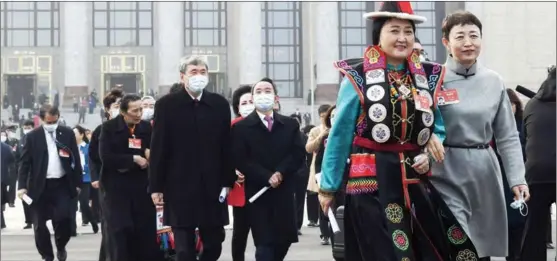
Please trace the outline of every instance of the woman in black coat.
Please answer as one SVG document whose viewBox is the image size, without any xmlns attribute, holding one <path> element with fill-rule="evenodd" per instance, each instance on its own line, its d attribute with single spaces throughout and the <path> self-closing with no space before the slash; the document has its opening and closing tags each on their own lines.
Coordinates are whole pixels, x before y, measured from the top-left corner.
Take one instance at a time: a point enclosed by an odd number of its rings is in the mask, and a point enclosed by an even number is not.
<svg viewBox="0 0 557 261">
<path fill-rule="evenodd" d="M 508 228 L 508 246 L 509 252 L 506 258 L 507 261 L 520 261 L 520 249 L 525 219 L 519 210 L 511 208 L 510 205 L 514 200 L 514 195 L 510 189 L 505 189 L 504 192 L 507 210 Z M 516 123 L 517 129 L 521 143 L 523 155 L 523 159 L 525 160 L 524 141 L 522 115 L 523 117 L 523 109 L 522 104 L 516 93 L 511 89 L 507 89 L 507 94 L 511 103 Z M 504 184 L 503 188 L 510 188 L 506 177 L 505 172 L 500 155 L 496 153 L 502 173 L 503 183 Z M 495 142 L 493 142 L 494 151 L 497 151 Z M 527 214 L 524 209 L 522 214 Z"/>
<path fill-rule="evenodd" d="M 109 256 L 112 261 L 145 261 L 162 260 L 162 254 L 157 243 L 156 210 L 148 193 L 148 162 L 150 154 L 151 124 L 141 120 L 142 114 L 141 97 L 134 95 L 126 95 L 120 101 L 120 115 L 103 123 L 100 136 L 99 147 L 99 153 L 102 164 L 100 175 L 100 189 L 104 197 L 101 203 L 104 217 L 107 226 L 106 229 L 110 244 Z"/>
<path fill-rule="evenodd" d="M 526 178 L 530 191 L 531 197 L 528 203 L 529 212 L 526 221 L 524 232 L 522 251 L 522 261 L 528 261 L 547 260 L 546 238 L 547 232 L 547 223 L 550 222 L 550 208 L 551 204 L 556 202 L 555 194 L 556 190 L 556 89 L 556 71 L 554 66 L 549 71 L 548 77 L 542 84 L 536 95 L 527 103 L 524 113 L 524 131 L 526 139 Z"/>
</svg>

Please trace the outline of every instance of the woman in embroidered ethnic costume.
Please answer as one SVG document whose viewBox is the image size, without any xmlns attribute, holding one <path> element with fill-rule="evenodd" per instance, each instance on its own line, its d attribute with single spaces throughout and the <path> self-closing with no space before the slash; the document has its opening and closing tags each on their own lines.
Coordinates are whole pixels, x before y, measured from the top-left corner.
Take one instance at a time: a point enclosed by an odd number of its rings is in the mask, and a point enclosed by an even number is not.
<svg viewBox="0 0 557 261">
<path fill-rule="evenodd" d="M 443 35 L 442 42 L 450 53 L 445 64 L 446 70 L 443 88 L 438 94 L 445 99 L 445 105 L 439 105 L 439 117 L 435 117 L 435 132 L 427 147 L 436 160 L 432 165 L 432 175 L 430 179 L 475 246 L 480 260 L 489 260 L 490 256 L 506 256 L 508 251 L 507 221 L 504 189 L 512 189 L 515 199 L 523 193 L 527 201 L 529 197 L 521 146 L 515 120 L 503 80 L 497 73 L 485 67 L 476 60 L 480 53 L 482 45 L 482 25 L 478 18 L 469 12 L 460 11 L 449 15 L 445 18 L 442 28 Z M 503 189 L 502 182 L 502 175 L 496 155 L 489 144 L 494 137 L 509 186 Z"/>
<path fill-rule="evenodd" d="M 426 18 L 414 15 L 409 2 L 385 2 L 380 12 L 366 14 L 365 17 L 373 19 L 373 46 L 368 47 L 363 57 L 336 62 L 335 66 L 344 74 L 337 102 L 335 121 L 328 138 L 323 160 L 319 199 L 325 211 L 330 207 L 335 193 L 340 190 L 348 157 L 350 161 L 346 187 L 344 231 L 346 261 L 475 261 L 477 257 L 473 246 L 435 189 L 428 181 L 429 159 L 422 151 L 429 139 L 433 129 L 434 115 L 437 105 L 432 98 L 440 88 L 445 70 L 440 64 L 421 63 L 418 50 L 413 50 L 415 23 L 423 22 Z"/>
</svg>

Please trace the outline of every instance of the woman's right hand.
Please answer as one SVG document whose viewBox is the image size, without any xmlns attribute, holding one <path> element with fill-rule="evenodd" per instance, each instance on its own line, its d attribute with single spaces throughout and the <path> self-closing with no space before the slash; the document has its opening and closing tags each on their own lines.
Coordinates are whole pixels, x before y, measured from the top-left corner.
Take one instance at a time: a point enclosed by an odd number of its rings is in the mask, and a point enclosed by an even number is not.
<svg viewBox="0 0 557 261">
<path fill-rule="evenodd" d="M 318 195 L 318 199 L 320 203 L 320 205 L 323 211 L 323 213 L 328 213 L 328 211 L 330 207 L 332 204 L 334 197 L 331 195 L 320 193 Z"/>
<path fill-rule="evenodd" d="M 428 152 L 431 157 L 437 162 L 442 162 L 444 159 L 445 152 L 444 147 L 437 135 L 433 134 L 428 142 L 426 146 L 426 152 Z"/>
</svg>

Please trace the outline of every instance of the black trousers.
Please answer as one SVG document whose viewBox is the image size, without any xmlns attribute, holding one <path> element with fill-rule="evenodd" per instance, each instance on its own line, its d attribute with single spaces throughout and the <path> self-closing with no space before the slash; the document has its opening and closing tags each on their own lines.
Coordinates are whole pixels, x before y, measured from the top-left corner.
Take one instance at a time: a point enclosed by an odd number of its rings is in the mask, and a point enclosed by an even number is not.
<svg viewBox="0 0 557 261">
<path fill-rule="evenodd" d="M 30 206 L 22 200 L 23 209 L 24 213 L 25 223 L 28 224 L 32 224 L 32 216 Z"/>
<path fill-rule="evenodd" d="M 268 246 L 256 246 L 256 250 L 255 257 L 256 261 L 283 261 L 287 254 L 290 246 L 292 244 L 280 244 L 282 245 Z"/>
<path fill-rule="evenodd" d="M 308 222 L 316 223 L 318 222 L 320 209 L 318 198 L 318 193 L 307 191 L 306 201 L 307 207 Z"/>
<path fill-rule="evenodd" d="M 521 261 L 520 257 L 522 237 L 524 229 L 524 227 L 522 226 L 519 226 L 515 227 L 509 227 L 508 230 L 508 248 L 509 252 L 507 258 L 506 256 L 506 261 Z"/>
<path fill-rule="evenodd" d="M 323 238 L 330 238 L 331 236 L 331 231 L 330 229 L 328 216 L 320 209 L 319 212 L 319 219 L 320 237 Z"/>
<path fill-rule="evenodd" d="M 156 240 L 157 236 L 156 219 L 156 210 L 149 195 L 144 191 L 135 190 L 135 188 L 127 191 L 128 194 L 115 194 L 110 196 L 106 193 L 103 200 L 103 214 L 105 219 L 106 227 L 105 233 L 102 238 L 109 241 L 104 244 L 111 247 L 107 253 L 112 261 L 144 261 L 161 260 L 164 254 L 160 250 Z"/>
<path fill-rule="evenodd" d="M 15 177 L 12 175 L 9 182 L 8 187 L 9 185 L 8 192 L 8 197 L 7 199 L 9 204 L 14 204 L 15 202 L 17 190 L 16 184 L 17 180 L 17 177 Z M 10 174 L 12 174 L 11 172 Z M 17 176 L 16 174 L 15 176 Z"/>
<path fill-rule="evenodd" d="M 549 213 L 548 218 L 547 232 L 546 241 L 549 244 L 553 243 L 552 236 L 552 226 L 551 213 Z"/>
<path fill-rule="evenodd" d="M 82 218 L 82 223 L 86 223 L 87 220 L 93 227 L 97 226 L 97 220 L 92 211 L 89 205 L 90 193 L 90 187 L 91 189 L 90 183 L 83 183 L 82 189 L 79 195 L 79 202 Z"/>
<path fill-rule="evenodd" d="M 533 184 L 529 185 L 530 193 L 531 197 L 528 203 L 528 214 L 526 221 L 522 242 L 522 260 L 529 261 L 543 261 L 547 260 L 547 249 L 546 245 L 547 241 L 547 223 L 552 220 L 548 221 L 551 204 L 556 202 L 555 194 L 556 192 L 556 183 L 549 183 L 547 184 Z"/>
<path fill-rule="evenodd" d="M 231 248 L 232 246 L 232 257 L 233 261 L 245 261 L 245 252 L 247 244 L 247 240 L 250 232 L 249 218 L 245 207 L 233 207 L 233 230 Z"/>
<path fill-rule="evenodd" d="M 306 199 L 306 194 L 308 181 L 309 177 L 304 175 L 303 175 L 301 176 L 300 176 L 298 181 L 296 184 L 295 192 L 296 202 L 296 212 L 298 229 L 299 231 L 302 227 L 304 219 L 304 210 Z"/>
<path fill-rule="evenodd" d="M 58 251 L 64 250 L 70 239 L 71 233 L 71 221 L 72 201 L 75 200 L 70 197 L 70 188 L 65 178 L 59 179 L 47 179 L 42 193 L 39 198 L 35 198 L 31 207 L 35 241 L 36 246 L 39 253 L 44 259 L 53 259 L 54 257 L 49 230 L 46 224 L 47 220 L 51 219 L 54 230 L 54 234 L 55 244 Z M 72 221 L 75 223 L 75 219 Z"/>
<path fill-rule="evenodd" d="M 213 227 L 199 227 L 199 234 L 203 243 L 203 253 L 201 256 L 200 261 L 216 261 L 220 258 L 222 250 L 222 242 L 224 242 L 225 236 L 225 231 L 223 226 L 217 226 Z M 196 252 L 196 240 L 195 227 L 171 227 L 174 235 L 176 255 L 175 261 L 197 261 Z"/>
<path fill-rule="evenodd" d="M 101 210 L 99 194 L 99 190 L 94 188 L 91 186 L 90 185 L 90 189 L 89 194 L 90 192 L 91 208 L 92 214 L 94 218 L 96 221 L 100 221 L 101 219 L 100 214 L 101 216 Z"/>
<path fill-rule="evenodd" d="M 79 196 L 71 199 L 71 211 L 70 215 L 71 223 L 71 235 L 74 236 L 77 234 L 77 222 L 76 218 L 78 209 Z"/>
</svg>

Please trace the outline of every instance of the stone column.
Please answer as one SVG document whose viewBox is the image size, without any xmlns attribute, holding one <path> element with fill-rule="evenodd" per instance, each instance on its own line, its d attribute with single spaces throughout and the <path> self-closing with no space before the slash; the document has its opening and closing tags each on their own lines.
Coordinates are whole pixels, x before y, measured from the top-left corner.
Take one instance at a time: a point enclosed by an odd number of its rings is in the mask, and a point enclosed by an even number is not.
<svg viewBox="0 0 557 261">
<path fill-rule="evenodd" d="M 313 23 L 313 46 L 314 60 L 316 67 L 316 100 L 323 102 L 334 103 L 336 99 L 340 73 L 333 67 L 333 62 L 339 60 L 339 31 L 338 6 L 338 2 L 313 2 L 313 9 L 311 14 L 311 18 Z"/>
<path fill-rule="evenodd" d="M 262 6 L 262 2 L 238 2 L 237 19 L 238 37 L 238 49 L 237 62 L 236 64 L 242 68 L 239 72 L 239 84 L 250 84 L 262 78 L 264 73 L 262 70 L 262 54 L 261 27 L 262 23 L 261 18 Z"/>
<path fill-rule="evenodd" d="M 88 80 L 93 66 L 89 67 L 91 54 L 90 49 L 92 45 L 90 34 L 92 26 L 91 21 L 90 2 L 62 2 L 62 37 L 61 41 L 64 52 L 64 90 L 59 90 L 69 99 L 75 95 L 86 95 L 89 91 L 89 84 Z M 60 97 L 61 101 L 64 98 Z"/>
<path fill-rule="evenodd" d="M 155 17 L 159 18 L 155 22 L 155 29 L 156 59 L 158 71 L 158 80 L 159 92 L 166 92 L 166 88 L 179 81 L 179 66 L 180 60 L 184 55 L 184 30 L 183 26 L 184 16 L 183 2 L 155 2 Z"/>
</svg>

